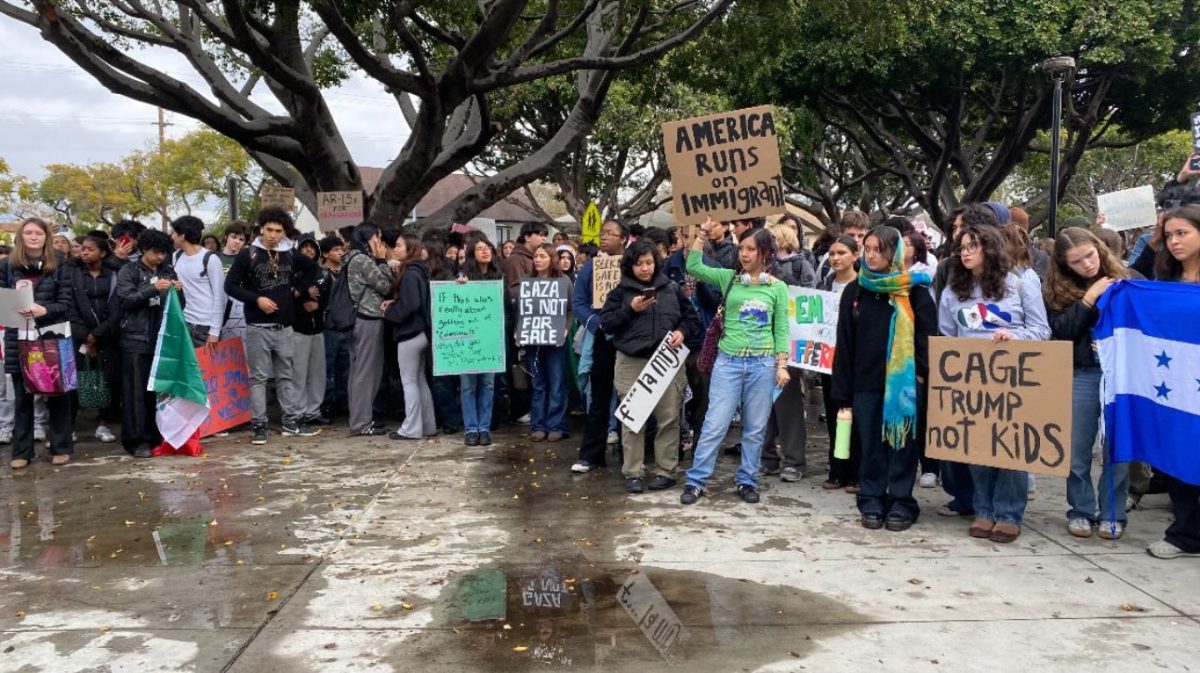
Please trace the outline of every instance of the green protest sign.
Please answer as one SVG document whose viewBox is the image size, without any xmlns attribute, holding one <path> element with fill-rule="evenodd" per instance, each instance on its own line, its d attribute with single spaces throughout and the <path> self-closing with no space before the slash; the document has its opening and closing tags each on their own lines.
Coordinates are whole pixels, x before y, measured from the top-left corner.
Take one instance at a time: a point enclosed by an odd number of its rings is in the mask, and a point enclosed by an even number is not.
<svg viewBox="0 0 1200 673">
<path fill-rule="evenodd" d="M 474 281 L 461 284 L 453 281 L 431 282 L 432 344 L 434 375 L 445 375 L 502 372 L 505 367 L 504 319 L 504 290 L 502 281 Z"/>
</svg>

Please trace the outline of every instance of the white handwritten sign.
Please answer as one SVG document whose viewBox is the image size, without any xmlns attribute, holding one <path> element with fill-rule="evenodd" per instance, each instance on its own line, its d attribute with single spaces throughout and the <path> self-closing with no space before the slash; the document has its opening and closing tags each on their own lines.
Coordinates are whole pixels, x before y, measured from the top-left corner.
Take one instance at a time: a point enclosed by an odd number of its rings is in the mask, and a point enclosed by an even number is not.
<svg viewBox="0 0 1200 673">
<path fill-rule="evenodd" d="M 518 303 L 518 324 L 516 341 L 520 345 L 547 345 L 556 346 L 564 342 L 567 328 L 568 279 L 563 277 L 549 279 L 525 278 L 520 280 Z"/>
<path fill-rule="evenodd" d="M 1157 220 L 1154 188 L 1148 185 L 1099 195 L 1097 199 L 1098 211 L 1105 214 L 1104 228 L 1116 231 L 1153 226 Z"/>
<path fill-rule="evenodd" d="M 667 345 L 671 335 L 667 334 L 637 377 L 618 407 L 617 414 L 622 423 L 633 432 L 640 432 L 657 404 L 683 365 L 690 350 L 682 343 L 677 349 Z"/>
<path fill-rule="evenodd" d="M 832 292 L 789 286 L 789 365 L 826 374 L 831 374 L 836 342 L 840 295 Z"/>
<path fill-rule="evenodd" d="M 665 659 L 671 664 L 674 660 L 674 649 L 688 639 L 688 631 L 663 597 L 644 574 L 635 571 L 623 584 L 618 591 L 617 598 L 622 607 L 626 610 L 647 638 Z"/>
</svg>

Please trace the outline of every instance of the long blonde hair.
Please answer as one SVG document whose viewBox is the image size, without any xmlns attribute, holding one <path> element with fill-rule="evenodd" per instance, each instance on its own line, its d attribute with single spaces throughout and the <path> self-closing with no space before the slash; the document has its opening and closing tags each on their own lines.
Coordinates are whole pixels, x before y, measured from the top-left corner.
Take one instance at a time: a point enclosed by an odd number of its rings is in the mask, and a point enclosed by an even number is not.
<svg viewBox="0 0 1200 673">
<path fill-rule="evenodd" d="M 22 221 L 14 238 L 14 245 L 9 257 L 10 268 L 23 269 L 28 269 L 32 260 L 24 242 L 23 231 L 27 225 L 34 224 L 43 230 L 45 237 L 40 257 L 41 265 L 41 271 L 47 273 L 55 271 L 57 264 L 57 251 L 52 247 L 53 235 L 50 230 L 50 226 L 46 221 L 36 217 L 29 217 Z"/>
<path fill-rule="evenodd" d="M 1059 232 L 1055 240 L 1054 249 L 1043 286 L 1043 297 L 1048 309 L 1063 310 L 1084 296 L 1092 283 L 1092 279 L 1084 279 L 1071 269 L 1066 260 L 1067 252 L 1082 245 L 1092 245 L 1101 259 L 1099 275 L 1115 279 L 1127 279 L 1131 277 L 1130 272 L 1112 252 L 1106 244 L 1089 230 L 1078 227 L 1068 227 Z"/>
</svg>

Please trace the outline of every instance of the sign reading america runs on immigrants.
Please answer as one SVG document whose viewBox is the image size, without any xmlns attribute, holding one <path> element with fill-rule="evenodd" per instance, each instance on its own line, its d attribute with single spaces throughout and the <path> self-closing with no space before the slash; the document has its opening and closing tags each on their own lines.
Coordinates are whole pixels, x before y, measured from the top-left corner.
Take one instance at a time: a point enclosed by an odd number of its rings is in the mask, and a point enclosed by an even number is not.
<svg viewBox="0 0 1200 673">
<path fill-rule="evenodd" d="M 675 220 L 680 224 L 695 224 L 703 222 L 707 216 L 722 221 L 777 214 L 784 211 L 784 192 L 780 166 L 778 140 L 771 105 L 750 108 L 667 123 L 663 125 L 664 148 L 671 175 Z"/>
</svg>

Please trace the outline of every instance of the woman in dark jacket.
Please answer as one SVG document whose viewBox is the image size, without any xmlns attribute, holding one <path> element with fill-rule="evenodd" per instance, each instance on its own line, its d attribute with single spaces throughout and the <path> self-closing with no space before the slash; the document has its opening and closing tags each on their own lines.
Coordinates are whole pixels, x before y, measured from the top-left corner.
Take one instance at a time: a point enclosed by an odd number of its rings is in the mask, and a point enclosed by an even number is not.
<svg viewBox="0 0 1200 673">
<path fill-rule="evenodd" d="M 402 265 L 393 299 L 383 302 L 384 318 L 393 324 L 393 337 L 396 342 L 398 364 L 405 402 L 405 419 L 400 428 L 387 436 L 394 440 L 419 439 L 437 434 L 437 428 L 432 396 L 426 376 L 426 370 L 430 356 L 430 335 L 431 331 L 429 279 L 427 266 L 422 258 L 425 250 L 418 237 L 412 234 L 405 234 L 398 238 L 394 250 Z"/>
<path fill-rule="evenodd" d="M 95 435 L 100 442 L 109 443 L 117 441 L 108 424 L 119 422 L 119 391 L 119 371 L 120 349 L 117 341 L 119 312 L 114 299 L 117 273 L 125 263 L 112 255 L 109 241 L 106 237 L 90 235 L 81 240 L 79 257 L 68 261 L 64 268 L 64 279 L 71 291 L 67 307 L 74 343 L 86 349 L 86 364 L 79 362 L 79 369 L 100 367 L 110 391 L 110 404 L 100 410 Z M 73 405 L 72 416 L 78 414 L 78 405 Z"/>
<path fill-rule="evenodd" d="M 613 335 L 613 345 L 617 352 L 614 373 L 614 383 L 617 395 L 623 398 L 635 384 L 636 379 L 666 336 L 671 349 L 675 349 L 700 332 L 699 320 L 690 302 L 680 287 L 661 272 L 661 262 L 654 247 L 646 242 L 640 241 L 627 248 L 621 262 L 622 278 L 616 289 L 610 293 L 602 309 L 600 326 L 604 333 Z M 679 417 L 686 380 L 685 369 L 680 365 L 652 412 L 657 422 L 654 475 L 647 486 L 651 490 L 661 490 L 673 487 L 677 483 L 673 475 L 678 465 Z M 644 446 L 643 431 L 635 432 L 622 423 L 624 454 L 622 472 L 626 479 L 626 490 L 631 493 L 643 493 L 644 456 L 640 448 Z M 618 408 L 618 419 L 623 409 Z"/>
<path fill-rule="evenodd" d="M 936 334 L 937 313 L 928 288 L 932 279 L 926 274 L 903 271 L 904 247 L 899 231 L 886 225 L 874 228 L 864 241 L 861 272 L 842 292 L 839 310 L 836 351 L 832 371 L 832 398 L 842 409 L 853 407 L 854 427 L 859 434 L 862 447 L 857 503 L 864 528 L 906 531 L 918 519 L 919 507 L 913 495 L 919 453 L 914 443 L 918 416 L 926 411 L 917 407 L 917 391 L 928 371 L 928 336 Z"/>
<path fill-rule="evenodd" d="M 20 469 L 28 466 L 34 455 L 33 427 L 34 421 L 34 395 L 27 391 L 19 357 L 18 332 L 51 326 L 66 320 L 70 288 L 63 280 L 61 256 L 52 248 L 49 224 L 39 218 L 29 218 L 21 222 L 10 257 L 0 261 L 0 288 L 13 289 L 33 285 L 34 304 L 20 312 L 26 317 L 25 325 L 6 326 L 4 341 L 5 372 L 12 376 L 15 397 L 11 468 Z M 63 394 L 46 397 L 49 419 L 48 428 L 51 462 L 56 465 L 67 464 L 73 451 L 69 398 Z"/>
<path fill-rule="evenodd" d="M 438 425 L 444 434 L 456 434 L 462 430 L 464 422 L 460 404 L 458 375 L 433 376 L 430 385 Z M 426 263 L 430 282 L 446 282 L 455 280 L 459 266 L 457 262 L 447 257 L 445 245 L 437 240 L 425 241 Z"/>
</svg>

